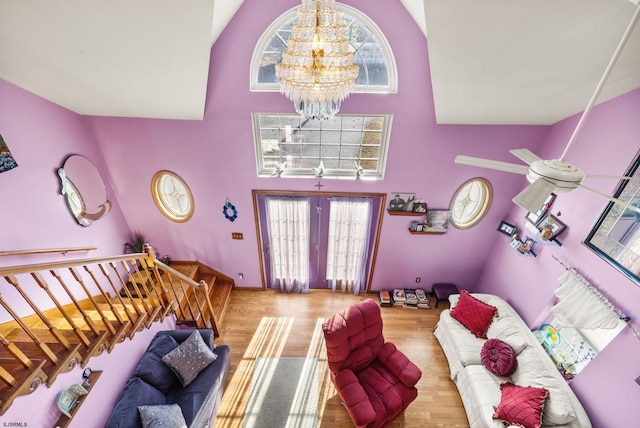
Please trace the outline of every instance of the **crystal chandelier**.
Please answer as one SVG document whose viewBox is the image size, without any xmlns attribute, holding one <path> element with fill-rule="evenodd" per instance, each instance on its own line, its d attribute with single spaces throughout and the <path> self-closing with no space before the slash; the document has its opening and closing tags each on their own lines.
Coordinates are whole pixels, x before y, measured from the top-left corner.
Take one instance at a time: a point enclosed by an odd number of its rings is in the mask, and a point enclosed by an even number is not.
<svg viewBox="0 0 640 428">
<path fill-rule="evenodd" d="M 340 24 L 340 12 L 335 7 L 335 0 L 302 0 L 302 6 L 297 9 L 297 18 L 292 27 L 291 35 L 287 42 L 287 50 L 282 52 L 282 61 L 276 64 L 276 74 L 279 79 L 280 91 L 292 101 L 297 112 L 309 119 L 326 119 L 333 116 L 339 111 L 342 101 L 348 97 L 353 90 L 360 67 L 353 62 L 354 56 L 349 47 L 349 43 L 345 35 L 345 26 Z"/>
</svg>

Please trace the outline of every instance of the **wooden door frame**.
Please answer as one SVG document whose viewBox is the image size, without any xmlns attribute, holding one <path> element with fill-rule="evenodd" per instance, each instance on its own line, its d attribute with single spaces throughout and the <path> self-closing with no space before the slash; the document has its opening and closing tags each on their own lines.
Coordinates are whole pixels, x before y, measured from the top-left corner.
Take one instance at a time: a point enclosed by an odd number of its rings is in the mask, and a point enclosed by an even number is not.
<svg viewBox="0 0 640 428">
<path fill-rule="evenodd" d="M 262 236 L 260 227 L 259 206 L 258 199 L 259 195 L 272 195 L 301 196 L 308 195 L 312 196 L 339 197 L 363 197 L 380 198 L 380 208 L 378 211 L 378 215 L 375 238 L 371 258 L 371 263 L 368 277 L 366 281 L 366 292 L 369 294 L 375 268 L 378 250 L 379 241 L 386 204 L 387 193 L 352 192 L 306 191 L 292 191 L 262 190 L 252 189 L 252 197 L 254 209 L 254 220 L 256 231 L 257 242 L 262 284 L 262 290 L 267 290 L 264 263 Z"/>
</svg>

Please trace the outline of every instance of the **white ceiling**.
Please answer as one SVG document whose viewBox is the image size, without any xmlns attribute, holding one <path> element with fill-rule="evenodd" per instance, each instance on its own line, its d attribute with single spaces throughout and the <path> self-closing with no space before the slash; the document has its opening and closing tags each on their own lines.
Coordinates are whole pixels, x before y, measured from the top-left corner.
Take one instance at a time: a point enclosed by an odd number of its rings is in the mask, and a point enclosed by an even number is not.
<svg viewBox="0 0 640 428">
<path fill-rule="evenodd" d="M 187 119 L 203 119 L 211 47 L 244 0 L 189 0 L 187 5 L 184 0 L 111 0 L 107 1 L 85 0 L 3 0 L 0 4 L 0 77 L 44 98 L 80 114 L 90 115 Z"/>
<path fill-rule="evenodd" d="M 438 123 L 461 124 L 551 124 L 584 110 L 636 9 L 638 0 L 584 0 L 445 0 L 402 0 L 427 37 L 431 75 Z M 640 28 L 636 28 L 616 64 L 598 101 L 604 101 L 640 87 Z"/>
<path fill-rule="evenodd" d="M 0 10 L 3 20 L 0 30 L 0 77 L 57 104 L 84 115 L 186 119 L 203 119 L 211 47 L 244 0 L 190 0 L 186 8 L 183 0 L 111 0 L 107 2 L 92 0 L 2 0 Z M 437 120 L 441 123 L 462 124 L 550 124 L 583 110 L 604 70 L 636 7 L 630 0 L 481 0 L 401 0 L 427 38 Z M 636 29 L 612 74 L 600 100 L 605 100 L 640 87 L 640 29 Z"/>
</svg>

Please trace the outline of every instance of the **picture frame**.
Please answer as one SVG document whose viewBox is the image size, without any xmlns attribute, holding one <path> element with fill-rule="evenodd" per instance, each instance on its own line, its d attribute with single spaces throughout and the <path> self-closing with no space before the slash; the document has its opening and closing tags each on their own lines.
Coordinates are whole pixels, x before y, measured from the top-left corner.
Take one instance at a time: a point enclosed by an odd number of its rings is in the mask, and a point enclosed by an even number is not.
<svg viewBox="0 0 640 428">
<path fill-rule="evenodd" d="M 517 229 L 516 226 L 509 223 L 503 220 L 502 220 L 499 225 L 497 229 L 500 232 L 508 236 L 510 236 L 514 235 Z"/>
<path fill-rule="evenodd" d="M 18 165 L 10 151 L 2 136 L 0 134 L 0 173 L 10 170 L 17 167 Z"/>
<path fill-rule="evenodd" d="M 527 236 L 520 242 L 516 249 L 522 254 L 527 255 L 531 255 L 536 256 L 534 249 L 537 242 L 532 238 Z"/>
<path fill-rule="evenodd" d="M 418 232 L 423 232 L 423 228 L 424 228 L 423 224 L 418 224 L 416 227 L 415 231 Z"/>
<path fill-rule="evenodd" d="M 547 198 L 539 210 L 535 212 L 528 212 L 525 216 L 526 220 L 535 225 L 540 221 L 543 216 L 547 213 L 551 206 L 557 195 L 555 193 L 551 193 Z"/>
<path fill-rule="evenodd" d="M 417 221 L 413 221 L 411 222 L 410 231 L 417 231 L 417 226 L 418 228 L 419 222 Z"/>
<path fill-rule="evenodd" d="M 450 218 L 451 212 L 450 210 L 428 210 L 425 219 L 425 223 L 422 231 L 429 232 L 433 232 L 446 233 L 448 230 L 448 226 Z"/>
<path fill-rule="evenodd" d="M 419 202 L 415 201 L 413 205 L 413 212 L 418 213 L 426 213 L 427 211 L 427 206 L 426 202 Z"/>
<path fill-rule="evenodd" d="M 389 196 L 389 200 L 388 211 L 412 211 L 414 203 L 415 197 L 415 193 L 392 192 Z"/>
<path fill-rule="evenodd" d="M 552 240 L 562 232 L 565 230 L 567 226 L 555 216 L 550 213 L 546 213 L 536 225 L 536 228 L 540 231 L 542 240 Z M 546 235 L 545 226 L 551 226 L 551 235 Z"/>
</svg>

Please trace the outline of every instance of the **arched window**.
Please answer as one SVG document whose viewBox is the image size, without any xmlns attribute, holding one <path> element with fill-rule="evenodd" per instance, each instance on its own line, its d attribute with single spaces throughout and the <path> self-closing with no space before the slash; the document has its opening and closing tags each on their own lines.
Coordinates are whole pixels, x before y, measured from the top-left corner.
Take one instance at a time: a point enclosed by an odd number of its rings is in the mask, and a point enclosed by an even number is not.
<svg viewBox="0 0 640 428">
<path fill-rule="evenodd" d="M 359 73 L 354 92 L 359 93 L 397 93 L 397 70 L 392 51 L 386 39 L 374 22 L 357 10 L 346 5 L 336 3 L 336 7 L 342 11 L 341 22 L 347 25 L 347 35 L 354 53 L 355 61 L 360 67 Z M 285 13 L 272 23 L 263 34 L 255 48 L 252 58 L 251 67 L 251 91 L 279 91 L 277 76 L 275 72 L 275 64 L 281 60 L 281 52 L 286 49 L 286 42 L 290 36 L 292 24 L 296 16 L 296 7 Z"/>
</svg>

